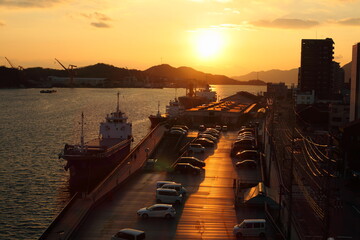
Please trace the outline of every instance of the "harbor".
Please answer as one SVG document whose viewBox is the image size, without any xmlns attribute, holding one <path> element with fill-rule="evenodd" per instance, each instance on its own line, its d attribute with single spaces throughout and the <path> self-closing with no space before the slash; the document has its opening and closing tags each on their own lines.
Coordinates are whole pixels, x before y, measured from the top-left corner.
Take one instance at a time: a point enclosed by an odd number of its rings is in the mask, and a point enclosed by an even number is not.
<svg viewBox="0 0 360 240">
<path fill-rule="evenodd" d="M 3 137 L 0 142 L 8 147 L 1 151 L 2 167 L 2 181 L 3 195 L 2 213 L 6 220 L 6 224 L 2 226 L 1 239 L 16 239 L 22 236 L 28 239 L 36 239 L 40 237 L 56 216 L 70 200 L 74 193 L 69 186 L 69 172 L 64 170 L 65 161 L 57 158 L 66 143 L 76 143 L 80 140 L 81 112 L 84 112 L 85 117 L 84 121 L 85 141 L 98 137 L 99 123 L 107 114 L 116 108 L 116 93 L 120 90 L 120 104 L 128 116 L 133 125 L 134 147 L 150 132 L 150 123 L 148 116 L 156 112 L 158 101 L 160 101 L 160 109 L 162 112 L 170 100 L 175 98 L 175 88 L 166 89 L 58 89 L 56 94 L 43 95 L 36 89 L 1 90 L 1 99 L 0 104 L 4 114 L 0 117 L 1 124 L 5 127 L 0 130 Z M 215 86 L 218 93 L 224 96 L 233 94 L 237 91 L 255 91 L 252 93 L 262 92 L 265 88 L 261 86 L 257 88 L 250 86 Z M 177 89 L 177 95 L 185 95 L 185 89 Z M 22 121 L 24 115 L 28 116 L 28 121 Z M 149 94 L 155 96 L 153 100 L 148 98 Z M 23 228 L 24 224 L 34 227 Z M 22 219 L 21 223 L 17 219 Z"/>
<path fill-rule="evenodd" d="M 252 126 L 255 139 L 262 139 L 258 134 L 264 120 L 265 115 L 257 112 L 263 105 L 248 98 L 249 104 L 240 104 L 239 99 L 244 101 L 245 96 L 240 92 L 232 96 L 232 101 L 205 104 L 200 108 L 191 108 L 183 112 L 175 119 L 159 123 L 103 181 L 92 191 L 77 192 L 74 196 L 39 239 L 109 239 L 119 228 L 140 228 L 147 231 L 147 239 L 188 239 L 202 237 L 209 239 L 232 239 L 237 236 L 231 233 L 233 228 L 241 219 L 250 218 L 265 219 L 266 213 L 259 208 L 239 208 L 239 198 L 246 200 L 244 196 L 240 197 L 239 192 L 249 181 L 253 184 L 247 188 L 254 187 L 264 181 L 263 159 L 259 159 L 259 167 L 253 171 L 237 169 L 230 153 L 238 136 L 237 131 L 250 120 L 256 121 L 256 125 Z M 162 180 L 180 182 L 188 191 L 187 195 L 181 206 L 176 206 L 180 216 L 175 218 L 168 227 L 173 230 L 164 231 L 150 224 L 141 224 L 130 210 L 128 205 L 137 208 L 155 203 L 153 191 L 156 182 Z M 189 156 L 188 145 L 198 139 L 199 130 L 196 130 L 197 122 L 207 118 L 206 125 L 215 127 L 215 123 L 223 125 L 223 130 L 216 146 L 206 149 L 202 156 L 197 156 L 208 165 L 196 176 L 191 176 L 171 173 L 171 169 L 179 156 Z M 187 118 L 190 129 L 185 135 L 172 133 L 172 124 L 183 124 Z M 275 233 L 269 222 L 265 236 L 272 240 Z M 145 169 L 149 158 L 157 160 L 150 172 Z M 219 216 L 214 211 L 217 207 L 221 209 L 223 223 L 217 227 Z M 187 113 L 199 112 L 200 116 L 188 117 Z M 208 118 L 210 112 L 216 117 Z M 120 215 L 120 220 L 112 221 Z M 97 227 L 91 227 L 92 231 L 87 230 L 93 225 Z M 106 211 L 111 215 L 103 215 Z M 107 229 L 109 225 L 115 228 Z M 233 117 L 228 116 L 235 113 Z"/>
</svg>

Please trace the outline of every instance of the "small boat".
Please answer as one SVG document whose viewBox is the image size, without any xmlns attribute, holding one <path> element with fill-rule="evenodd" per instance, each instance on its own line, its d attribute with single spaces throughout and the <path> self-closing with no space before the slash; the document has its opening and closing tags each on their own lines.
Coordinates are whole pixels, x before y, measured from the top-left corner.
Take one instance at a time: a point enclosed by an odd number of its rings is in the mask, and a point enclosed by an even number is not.
<svg viewBox="0 0 360 240">
<path fill-rule="evenodd" d="M 57 92 L 57 90 L 41 90 L 40 93 L 53 93 Z"/>
<path fill-rule="evenodd" d="M 149 118 L 151 122 L 151 128 L 155 127 L 157 125 L 161 122 L 163 122 L 167 120 L 168 118 L 166 114 L 160 114 L 159 108 L 160 104 L 158 101 L 158 110 L 156 115 L 150 115 Z"/>
<path fill-rule="evenodd" d="M 87 185 L 95 186 L 100 181 L 111 171 L 124 160 L 125 157 L 129 154 L 131 143 L 133 139 L 132 134 L 132 124 L 127 121 L 128 117 L 119 108 L 119 94 L 118 92 L 117 106 L 116 111 L 106 116 L 105 121 L 100 123 L 100 132 L 99 137 L 88 142 L 84 143 L 84 133 L 83 129 L 84 121 L 84 114 L 82 114 L 80 144 L 70 145 L 66 143 L 63 150 L 58 157 L 66 160 L 65 170 L 70 170 L 70 185 L 76 188 L 80 186 Z"/>
</svg>

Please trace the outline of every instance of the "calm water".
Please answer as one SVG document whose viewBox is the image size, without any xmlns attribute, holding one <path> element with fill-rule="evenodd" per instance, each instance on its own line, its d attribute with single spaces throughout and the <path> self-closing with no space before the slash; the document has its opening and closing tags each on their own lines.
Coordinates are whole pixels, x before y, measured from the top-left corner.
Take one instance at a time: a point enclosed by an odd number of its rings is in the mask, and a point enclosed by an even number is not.
<svg viewBox="0 0 360 240">
<path fill-rule="evenodd" d="M 158 102 L 160 102 L 160 112 L 164 113 L 167 103 L 176 96 L 181 96 L 185 94 L 185 89 L 57 89 L 58 93 L 50 94 L 40 94 L 38 89 L 26 89 L 0 90 L 0 192 L 0 239 L 37 239 L 51 222 L 70 198 L 70 193 L 68 187 L 68 174 L 63 168 L 65 162 L 57 156 L 65 143 L 79 143 L 81 112 L 85 114 L 85 140 L 90 140 L 98 136 L 98 123 L 103 120 L 105 115 L 116 109 L 116 92 L 120 91 L 120 108 L 126 113 L 133 124 L 134 146 L 148 133 L 150 127 L 149 114 L 156 114 Z M 265 86 L 229 86 L 215 85 L 213 87 L 221 98 L 231 95 L 241 90 L 256 93 L 265 91 Z"/>
</svg>

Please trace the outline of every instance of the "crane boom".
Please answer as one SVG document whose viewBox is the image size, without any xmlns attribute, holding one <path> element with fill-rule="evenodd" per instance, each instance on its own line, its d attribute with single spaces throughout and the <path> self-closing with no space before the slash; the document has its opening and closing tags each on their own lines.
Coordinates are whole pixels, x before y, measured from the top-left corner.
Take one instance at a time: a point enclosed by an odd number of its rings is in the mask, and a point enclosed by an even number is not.
<svg viewBox="0 0 360 240">
<path fill-rule="evenodd" d="M 6 56 L 5 58 L 12 68 L 17 68 L 15 67 L 14 66 L 11 62 Z"/>
<path fill-rule="evenodd" d="M 70 70 L 66 68 L 59 60 L 55 58 L 55 59 L 65 70 L 69 71 Z"/>
<path fill-rule="evenodd" d="M 74 76 L 74 68 L 78 67 L 74 65 L 71 65 L 71 63 L 67 69 L 59 60 L 55 58 L 56 61 L 67 71 L 70 78 L 70 85 L 73 86 Z"/>
</svg>

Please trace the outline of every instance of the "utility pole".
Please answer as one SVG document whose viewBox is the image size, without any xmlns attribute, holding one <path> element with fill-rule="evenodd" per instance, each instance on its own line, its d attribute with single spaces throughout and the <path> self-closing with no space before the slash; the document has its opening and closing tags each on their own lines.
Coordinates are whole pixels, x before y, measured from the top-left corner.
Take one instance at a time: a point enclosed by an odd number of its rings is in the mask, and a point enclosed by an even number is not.
<svg viewBox="0 0 360 240">
<path fill-rule="evenodd" d="M 287 231 L 287 239 L 291 240 L 291 235 L 292 207 L 292 199 L 293 195 L 292 190 L 293 180 L 294 162 L 294 158 L 295 138 L 295 127 L 296 123 L 295 118 L 295 105 L 294 100 L 292 97 L 291 106 L 293 109 L 289 111 L 292 116 L 290 116 L 290 125 L 292 129 L 291 148 L 290 168 L 289 174 L 290 173 L 289 185 L 289 189 L 288 194 L 289 194 L 288 207 L 288 212 Z"/>
</svg>

